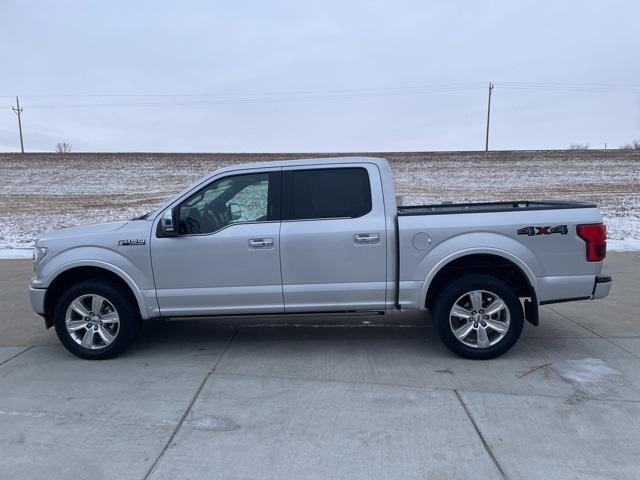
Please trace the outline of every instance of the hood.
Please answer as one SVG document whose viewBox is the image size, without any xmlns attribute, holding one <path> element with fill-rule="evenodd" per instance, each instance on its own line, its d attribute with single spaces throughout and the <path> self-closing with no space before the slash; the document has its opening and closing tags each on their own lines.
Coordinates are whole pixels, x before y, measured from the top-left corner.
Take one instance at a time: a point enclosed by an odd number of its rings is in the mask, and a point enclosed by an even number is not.
<svg viewBox="0 0 640 480">
<path fill-rule="evenodd" d="M 113 222 L 78 226 L 52 230 L 38 236 L 36 240 L 36 246 L 39 242 L 70 237 L 75 237 L 87 235 L 94 235 L 116 231 L 126 225 L 129 221 L 116 221 L 118 222 Z"/>
</svg>

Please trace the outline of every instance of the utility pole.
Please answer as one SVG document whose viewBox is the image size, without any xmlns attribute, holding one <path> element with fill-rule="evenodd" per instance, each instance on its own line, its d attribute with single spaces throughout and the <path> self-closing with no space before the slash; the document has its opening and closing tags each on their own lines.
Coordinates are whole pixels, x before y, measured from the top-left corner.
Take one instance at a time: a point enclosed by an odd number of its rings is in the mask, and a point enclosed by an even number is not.
<svg viewBox="0 0 640 480">
<path fill-rule="evenodd" d="M 488 89 L 488 108 L 487 113 L 486 132 L 485 151 L 488 151 L 489 141 L 489 131 L 490 121 L 491 101 L 492 91 L 494 87 L 494 86 L 490 81 Z"/>
<path fill-rule="evenodd" d="M 12 107 L 12 109 L 16 114 L 18 119 L 19 133 L 20 139 L 21 153 L 24 153 L 24 147 L 22 130 L 21 119 L 21 114 L 23 110 L 20 106 L 18 96 L 16 96 L 16 107 Z"/>
</svg>

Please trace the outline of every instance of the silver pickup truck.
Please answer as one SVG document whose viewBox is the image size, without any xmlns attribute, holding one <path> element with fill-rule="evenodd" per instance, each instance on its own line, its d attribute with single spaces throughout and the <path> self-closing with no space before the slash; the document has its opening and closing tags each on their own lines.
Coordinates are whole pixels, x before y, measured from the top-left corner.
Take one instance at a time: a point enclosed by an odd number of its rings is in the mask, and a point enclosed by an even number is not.
<svg viewBox="0 0 640 480">
<path fill-rule="evenodd" d="M 36 242 L 33 259 L 35 274 L 30 283 L 31 304 L 68 350 L 85 359 L 104 359 L 120 353 L 136 338 L 143 318 L 178 317 L 405 310 L 431 310 L 443 344 L 461 356 L 477 359 L 493 358 L 509 350 L 520 336 L 525 319 L 537 326 L 539 305 L 605 297 L 611 288 L 612 278 L 600 274 L 606 252 L 606 230 L 598 207 L 583 203 L 526 201 L 416 206 L 397 206 L 391 170 L 384 158 L 349 157 L 262 163 L 227 167 L 205 177 L 152 212 L 134 220 L 61 229 L 41 235 Z"/>
</svg>

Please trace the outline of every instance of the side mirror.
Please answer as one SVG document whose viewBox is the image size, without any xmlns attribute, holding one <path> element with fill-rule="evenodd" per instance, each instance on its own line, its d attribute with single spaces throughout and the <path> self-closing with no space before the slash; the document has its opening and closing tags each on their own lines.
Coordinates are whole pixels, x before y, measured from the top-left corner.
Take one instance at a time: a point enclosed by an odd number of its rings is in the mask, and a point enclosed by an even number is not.
<svg viewBox="0 0 640 480">
<path fill-rule="evenodd" d="M 178 208 L 173 208 L 175 209 L 170 209 L 163 212 L 160 222 L 160 227 L 164 235 L 169 236 L 174 236 L 178 235 Z"/>
<path fill-rule="evenodd" d="M 231 222 L 238 220 L 242 217 L 242 212 L 240 206 L 234 203 L 232 203 L 228 205 L 229 211 L 229 218 Z"/>
</svg>

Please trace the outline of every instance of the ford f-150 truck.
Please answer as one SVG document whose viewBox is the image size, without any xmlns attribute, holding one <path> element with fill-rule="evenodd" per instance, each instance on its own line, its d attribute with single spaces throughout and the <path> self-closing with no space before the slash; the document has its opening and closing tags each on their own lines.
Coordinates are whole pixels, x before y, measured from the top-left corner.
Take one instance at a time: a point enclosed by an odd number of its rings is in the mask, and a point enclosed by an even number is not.
<svg viewBox="0 0 640 480">
<path fill-rule="evenodd" d="M 54 326 L 61 343 L 75 355 L 89 359 L 107 359 L 124 350 L 136 338 L 143 318 L 178 317 L 405 310 L 430 310 L 443 343 L 456 354 L 475 359 L 493 358 L 509 350 L 521 335 L 524 319 L 537 326 L 539 304 L 602 298 L 610 293 L 612 277 L 600 275 L 606 252 L 606 231 L 600 211 L 594 204 L 526 201 L 416 206 L 397 206 L 391 170 L 384 158 L 349 157 L 288 161 L 230 166 L 203 178 L 153 212 L 133 220 L 60 229 L 41 235 L 36 241 L 33 260 L 35 273 L 29 288 L 33 309 L 43 316 L 47 327 Z"/>
</svg>

